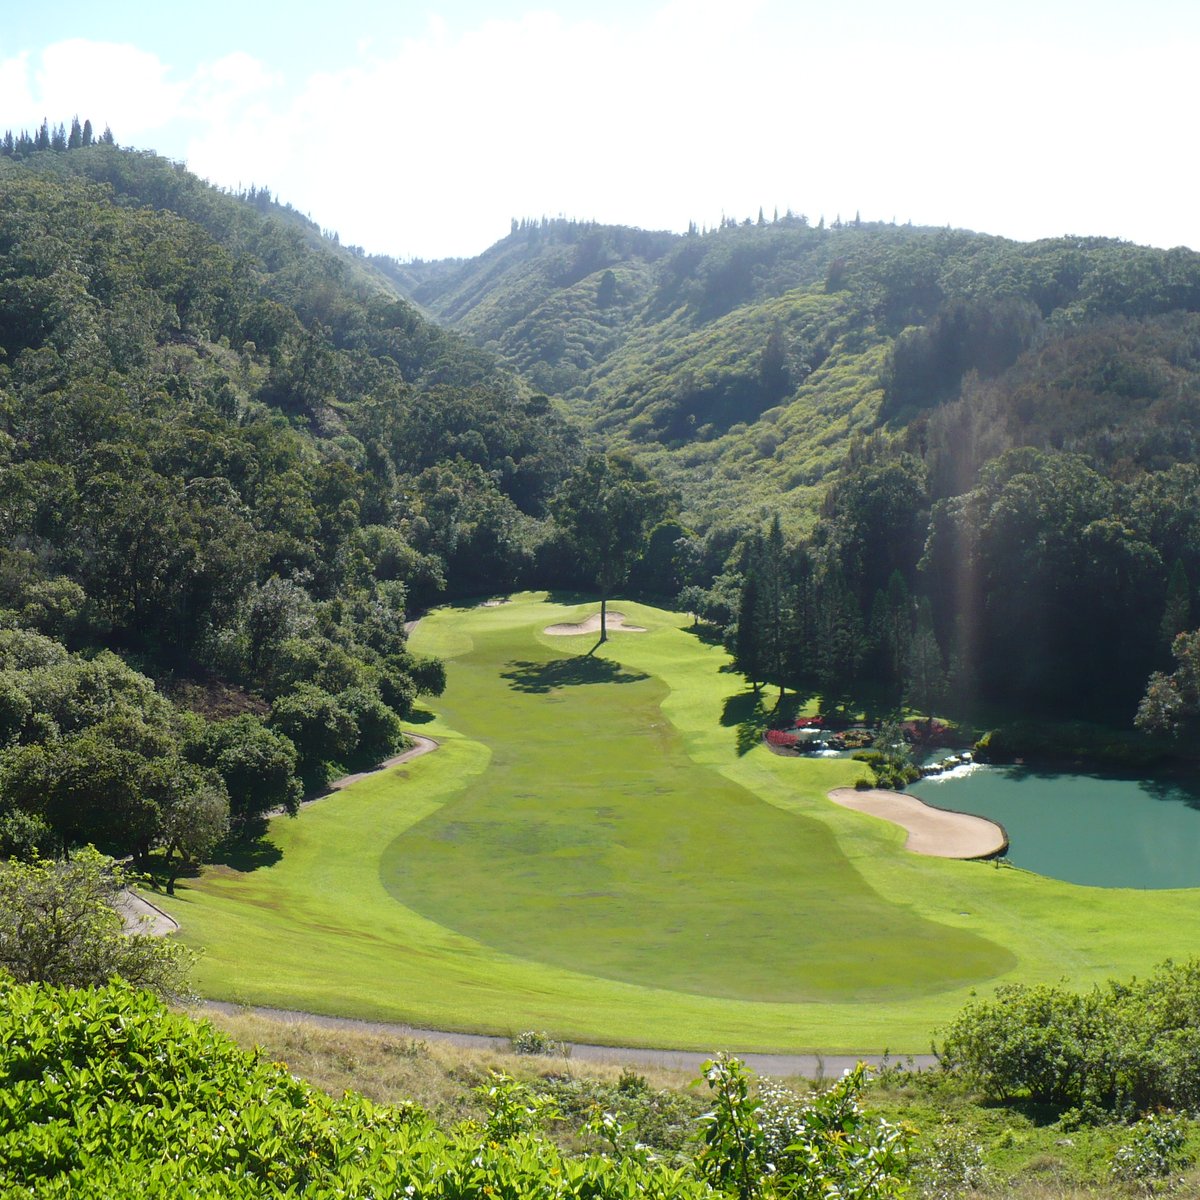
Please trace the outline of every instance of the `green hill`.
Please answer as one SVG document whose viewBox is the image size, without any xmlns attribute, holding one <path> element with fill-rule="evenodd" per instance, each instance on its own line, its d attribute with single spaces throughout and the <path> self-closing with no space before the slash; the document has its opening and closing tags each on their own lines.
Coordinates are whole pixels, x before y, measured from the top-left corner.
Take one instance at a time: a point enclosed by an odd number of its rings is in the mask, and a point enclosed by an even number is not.
<svg viewBox="0 0 1200 1200">
<path fill-rule="evenodd" d="M 782 506 L 792 525 L 811 526 L 826 484 L 837 474 L 856 436 L 899 436 L 943 405 L 961 400 L 988 418 L 952 413 L 937 427 L 949 437 L 966 421 L 974 428 L 971 447 L 956 447 L 952 482 L 961 489 L 973 481 L 984 460 L 1012 444 L 1108 451 L 1115 438 L 1138 467 L 1191 458 L 1197 376 L 1191 352 L 1200 300 L 1200 256 L 1186 250 L 1159 251 L 1099 238 L 1064 238 L 1026 244 L 960 231 L 857 223 L 826 228 L 789 216 L 770 222 L 748 223 L 682 236 L 564 221 L 527 222 L 475 260 L 401 266 L 380 259 L 379 266 L 426 311 L 501 356 L 541 389 L 562 396 L 606 442 L 627 448 L 681 490 L 692 518 L 706 524 Z"/>
<path fill-rule="evenodd" d="M 119 854 L 185 845 L 170 831 L 186 811 L 190 838 L 295 802 L 300 783 L 314 787 L 346 764 L 386 757 L 417 694 L 440 688 L 440 665 L 409 654 L 404 627 L 407 611 L 443 593 L 504 586 L 530 569 L 536 547 L 551 528 L 548 501 L 577 458 L 578 436 L 562 413 L 482 351 L 424 319 L 370 264 L 325 239 L 312 223 L 260 193 L 228 196 L 155 155 L 97 144 L 0 158 L 0 855 L 94 841 Z"/>
</svg>

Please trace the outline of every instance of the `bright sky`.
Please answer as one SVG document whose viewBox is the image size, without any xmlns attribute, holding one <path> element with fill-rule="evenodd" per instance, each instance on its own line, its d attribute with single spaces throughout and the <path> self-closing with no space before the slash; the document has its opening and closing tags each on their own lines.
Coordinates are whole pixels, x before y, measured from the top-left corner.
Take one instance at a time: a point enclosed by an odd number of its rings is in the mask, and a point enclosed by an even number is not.
<svg viewBox="0 0 1200 1200">
<path fill-rule="evenodd" d="M 530 0 L 290 0 L 210 0 L 194 6 L 126 0 L 54 0 L 11 6 L 0 26 L 0 130 L 90 118 L 99 132 L 108 123 L 120 144 L 158 150 L 221 186 L 264 185 L 349 243 L 401 257 L 473 256 L 507 233 L 511 217 L 563 216 L 667 229 L 779 211 L 962 227 L 1024 239 L 1068 233 L 1114 236 L 1141 243 L 1200 247 L 1200 158 L 1194 147 L 1196 61 L 1200 61 L 1200 4 L 1186 0 L 785 0 L 594 0 L 587 4 Z"/>
</svg>

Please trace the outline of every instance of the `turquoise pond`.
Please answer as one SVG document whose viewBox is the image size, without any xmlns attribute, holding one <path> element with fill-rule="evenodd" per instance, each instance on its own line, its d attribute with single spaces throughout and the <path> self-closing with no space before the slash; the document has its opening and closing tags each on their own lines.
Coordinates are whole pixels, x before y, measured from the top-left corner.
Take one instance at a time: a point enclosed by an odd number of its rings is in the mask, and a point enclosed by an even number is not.
<svg viewBox="0 0 1200 1200">
<path fill-rule="evenodd" d="M 908 792 L 935 806 L 985 816 L 1004 825 L 1010 840 L 1008 858 L 1014 865 L 1061 880 L 1084 885 L 1148 889 L 1200 887 L 1200 779 L 1134 779 L 1039 771 L 1023 767 L 974 766 L 909 785 Z"/>
</svg>

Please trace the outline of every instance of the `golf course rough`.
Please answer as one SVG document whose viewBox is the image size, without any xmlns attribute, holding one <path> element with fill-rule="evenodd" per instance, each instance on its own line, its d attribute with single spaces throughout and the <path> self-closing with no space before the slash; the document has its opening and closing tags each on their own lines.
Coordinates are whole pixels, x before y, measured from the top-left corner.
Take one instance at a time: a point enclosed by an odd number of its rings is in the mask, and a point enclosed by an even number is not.
<svg viewBox="0 0 1200 1200">
<path fill-rule="evenodd" d="M 446 607 L 425 617 L 411 638 L 414 649 L 446 658 L 448 685 L 421 731 L 439 740 L 440 751 L 367 779 L 273 827 L 261 862 L 212 867 L 164 906 L 182 923 L 184 940 L 204 950 L 195 978 L 201 995 L 301 1010 L 497 1033 L 537 1027 L 574 1040 L 714 1050 L 920 1051 L 973 992 L 1004 981 L 1068 980 L 1081 986 L 1188 951 L 1199 926 L 1195 892 L 1083 889 L 995 865 L 923 858 L 903 852 L 904 830 L 829 802 L 828 789 L 852 784 L 864 768 L 850 761 L 787 759 L 737 739 L 743 681 L 723 668 L 728 656 L 687 631 L 688 618 L 622 600 L 621 610 L 647 633 L 614 636 L 592 653 L 596 635 L 547 636 L 546 626 L 581 621 L 596 605 L 560 605 L 528 593 L 499 606 Z"/>
</svg>

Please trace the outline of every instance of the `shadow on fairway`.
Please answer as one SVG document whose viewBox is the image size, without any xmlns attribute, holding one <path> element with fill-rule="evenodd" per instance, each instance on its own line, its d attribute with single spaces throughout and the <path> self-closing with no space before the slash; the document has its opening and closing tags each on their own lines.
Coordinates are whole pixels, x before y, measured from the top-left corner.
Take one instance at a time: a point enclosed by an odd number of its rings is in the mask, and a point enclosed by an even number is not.
<svg viewBox="0 0 1200 1200">
<path fill-rule="evenodd" d="M 243 837 L 223 843 L 214 853 L 212 861 L 214 865 L 221 865 L 242 873 L 246 873 L 265 867 L 273 866 L 281 860 L 282 852 L 274 842 L 265 837 Z"/>
<path fill-rule="evenodd" d="M 744 755 L 760 743 L 768 724 L 768 713 L 764 705 L 761 692 L 744 692 L 726 698 L 721 719 L 722 726 L 736 727 L 736 746 L 739 757 Z"/>
<path fill-rule="evenodd" d="M 509 669 L 501 673 L 502 678 L 509 681 L 509 685 L 513 690 L 529 693 L 546 693 L 557 688 L 589 684 L 638 682 L 650 678 L 646 674 L 627 670 L 611 660 L 589 656 L 581 656 L 543 662 L 515 661 L 506 664 Z"/>
<path fill-rule="evenodd" d="M 685 632 L 689 633 L 706 645 L 715 646 L 724 645 L 724 631 L 717 625 L 701 620 L 697 620 L 691 625 L 685 628 Z M 720 670 L 725 670 L 725 666 L 721 666 Z"/>
</svg>

